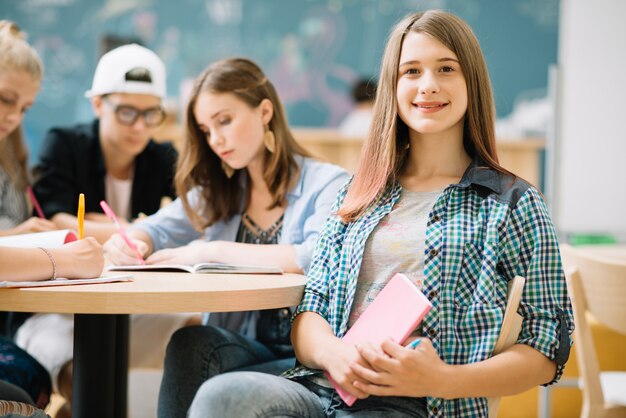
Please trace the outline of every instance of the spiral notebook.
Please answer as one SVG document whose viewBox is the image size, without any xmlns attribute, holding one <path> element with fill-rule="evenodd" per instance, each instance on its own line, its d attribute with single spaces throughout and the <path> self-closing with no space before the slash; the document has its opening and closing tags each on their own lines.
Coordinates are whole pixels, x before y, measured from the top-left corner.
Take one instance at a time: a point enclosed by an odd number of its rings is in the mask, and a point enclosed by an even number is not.
<svg viewBox="0 0 626 418">
<path fill-rule="evenodd" d="M 342 340 L 355 344 L 369 342 L 379 345 L 387 338 L 391 338 L 401 345 L 418 325 L 431 308 L 432 304 L 420 290 L 403 274 L 397 272 L 346 333 Z M 350 406 L 355 402 L 356 398 L 343 390 L 331 377 L 329 373 L 325 372 L 326 376 L 346 404 Z"/>
</svg>

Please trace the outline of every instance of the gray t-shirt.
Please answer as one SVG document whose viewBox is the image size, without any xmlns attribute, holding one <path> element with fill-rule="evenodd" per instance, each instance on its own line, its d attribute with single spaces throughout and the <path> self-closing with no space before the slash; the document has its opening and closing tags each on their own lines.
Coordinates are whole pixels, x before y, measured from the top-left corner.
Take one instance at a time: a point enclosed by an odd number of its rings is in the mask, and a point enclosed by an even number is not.
<svg viewBox="0 0 626 418">
<path fill-rule="evenodd" d="M 348 323 L 348 329 L 352 327 L 354 323 L 374 299 L 395 273 L 404 273 L 421 290 L 423 286 L 423 257 L 425 246 L 425 237 L 428 215 L 442 191 L 428 192 L 415 192 L 402 188 L 402 194 L 391 212 L 382 219 L 370 235 L 366 243 L 354 298 Z M 333 387 L 322 373 L 306 377 L 317 384 L 329 388 Z M 419 326 L 410 336 L 416 337 L 422 334 Z"/>
<path fill-rule="evenodd" d="M 351 327 L 360 315 L 365 310 L 395 273 L 404 273 L 420 290 L 423 288 L 425 239 L 426 229 L 429 214 L 442 191 L 426 192 L 415 192 L 403 188 L 401 196 L 390 213 L 383 218 L 368 238 L 365 247 L 354 300 L 351 310 L 348 327 Z"/>
</svg>

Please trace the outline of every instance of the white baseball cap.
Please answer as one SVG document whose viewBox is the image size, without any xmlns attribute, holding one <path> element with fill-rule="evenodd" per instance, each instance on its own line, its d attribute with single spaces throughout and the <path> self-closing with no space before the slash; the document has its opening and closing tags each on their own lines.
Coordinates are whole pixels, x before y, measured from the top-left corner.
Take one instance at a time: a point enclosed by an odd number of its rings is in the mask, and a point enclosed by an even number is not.
<svg viewBox="0 0 626 418">
<path fill-rule="evenodd" d="M 165 66 L 161 59 L 151 50 L 136 44 L 128 44 L 114 49 L 103 55 L 98 63 L 94 76 L 92 88 L 85 93 L 85 97 L 90 97 L 113 93 L 128 93 L 152 95 L 164 99 L 166 95 L 166 83 Z"/>
</svg>

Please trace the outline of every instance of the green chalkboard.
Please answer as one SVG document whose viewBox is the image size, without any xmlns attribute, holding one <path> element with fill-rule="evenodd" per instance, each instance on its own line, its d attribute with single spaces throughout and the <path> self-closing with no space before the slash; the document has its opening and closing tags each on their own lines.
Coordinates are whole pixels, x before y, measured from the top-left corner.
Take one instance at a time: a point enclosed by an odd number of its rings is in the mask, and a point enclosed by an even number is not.
<svg viewBox="0 0 626 418">
<path fill-rule="evenodd" d="M 158 53 L 165 60 L 168 70 L 168 95 L 176 102 L 186 80 L 193 79 L 208 63 L 224 57 L 239 55 L 254 59 L 261 65 L 277 87 L 286 107 L 291 125 L 336 126 L 351 107 L 349 87 L 359 76 L 376 77 L 385 40 L 392 25 L 408 12 L 433 8 L 445 9 L 460 15 L 471 24 L 480 40 L 487 59 L 494 87 L 498 115 L 503 116 L 510 112 L 516 97 L 523 91 L 547 87 L 547 67 L 557 60 L 558 0 L 235 0 L 0 0 L 0 16 L 16 21 L 29 35 L 29 39 L 41 53 L 46 69 L 46 76 L 38 101 L 26 118 L 26 131 L 32 153 L 36 154 L 39 142 L 49 127 L 89 120 L 92 116 L 90 106 L 83 94 L 88 87 L 99 56 L 102 36 L 109 35 L 137 39 Z"/>
</svg>

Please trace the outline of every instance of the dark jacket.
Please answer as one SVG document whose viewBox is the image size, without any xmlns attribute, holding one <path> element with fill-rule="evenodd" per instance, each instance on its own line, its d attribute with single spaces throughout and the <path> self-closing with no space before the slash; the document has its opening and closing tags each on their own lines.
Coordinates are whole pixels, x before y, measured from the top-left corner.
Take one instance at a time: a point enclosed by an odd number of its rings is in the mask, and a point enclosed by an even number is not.
<svg viewBox="0 0 626 418">
<path fill-rule="evenodd" d="M 61 212 L 76 214 L 79 193 L 85 193 L 85 212 L 102 212 L 99 202 L 105 199 L 105 178 L 106 172 L 99 137 L 99 120 L 92 123 L 66 128 L 54 128 L 49 131 L 41 147 L 39 162 L 35 169 L 36 182 L 34 186 L 34 191 L 47 218 Z M 131 214 L 134 219 L 141 212 L 150 215 L 159 209 L 162 197 L 167 196 L 174 198 L 173 182 L 177 152 L 170 143 L 156 143 L 151 140 L 142 153 L 136 157 L 131 199 Z"/>
</svg>

